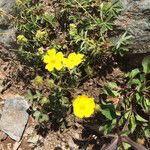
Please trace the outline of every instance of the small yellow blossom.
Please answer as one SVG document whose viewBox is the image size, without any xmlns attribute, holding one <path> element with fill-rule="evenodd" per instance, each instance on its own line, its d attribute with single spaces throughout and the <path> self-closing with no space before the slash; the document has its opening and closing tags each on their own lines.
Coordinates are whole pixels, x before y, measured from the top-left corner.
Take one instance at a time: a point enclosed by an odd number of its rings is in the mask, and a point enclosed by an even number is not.
<svg viewBox="0 0 150 150">
<path fill-rule="evenodd" d="M 42 55 L 44 53 L 43 48 L 43 47 L 39 48 L 38 47 L 37 55 Z"/>
<path fill-rule="evenodd" d="M 56 70 L 61 70 L 63 66 L 62 62 L 64 58 L 63 55 L 63 53 L 61 52 L 56 53 L 56 49 L 53 48 L 53 49 L 48 50 L 47 53 L 44 57 L 43 62 L 47 64 L 45 68 L 49 71 L 53 71 L 55 67 Z"/>
<path fill-rule="evenodd" d="M 68 57 L 69 58 L 64 58 L 63 63 L 65 64 L 63 65 L 70 69 L 72 69 L 80 64 L 83 60 L 84 55 L 82 54 L 77 54 L 73 52 L 74 53 L 70 53 Z"/>
<path fill-rule="evenodd" d="M 35 37 L 36 39 L 40 40 L 44 38 L 45 37 L 47 37 L 47 32 L 45 31 L 37 30 Z"/>
<path fill-rule="evenodd" d="M 43 78 L 44 77 L 37 75 L 32 81 L 33 84 L 37 86 L 39 86 L 43 85 L 43 81 L 44 83 Z"/>
<path fill-rule="evenodd" d="M 75 37 L 73 36 L 77 35 L 77 26 L 74 24 L 70 24 L 70 31 L 69 32 L 70 36 Z"/>
<path fill-rule="evenodd" d="M 23 35 L 18 35 L 17 38 L 17 42 L 18 44 L 27 43 L 28 41 L 28 39 Z"/>
<path fill-rule="evenodd" d="M 89 98 L 89 97 L 85 95 L 80 95 L 82 96 L 79 96 L 74 100 L 73 105 L 73 111 L 75 115 L 76 116 L 80 118 L 86 117 L 90 117 L 94 112 L 96 105 L 94 101 L 94 98 Z"/>
</svg>

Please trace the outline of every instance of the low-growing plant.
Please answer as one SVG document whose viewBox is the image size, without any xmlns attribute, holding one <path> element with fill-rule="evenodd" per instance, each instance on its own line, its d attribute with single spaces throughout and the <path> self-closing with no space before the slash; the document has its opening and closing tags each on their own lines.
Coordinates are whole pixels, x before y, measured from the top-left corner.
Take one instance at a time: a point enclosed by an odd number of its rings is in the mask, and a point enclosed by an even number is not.
<svg viewBox="0 0 150 150">
<path fill-rule="evenodd" d="M 70 51 L 81 52 L 87 55 L 97 55 L 108 52 L 108 51 L 115 54 L 123 54 L 127 49 L 125 46 L 127 45 L 130 38 L 130 36 L 126 36 L 126 33 L 122 35 L 116 43 L 111 42 L 109 34 L 112 32 L 113 34 L 113 22 L 121 10 L 121 6 L 118 1 L 110 2 L 106 2 L 100 3 L 94 0 L 89 1 L 77 0 L 69 0 L 60 2 L 59 9 L 61 10 L 54 13 L 49 12 L 44 10 L 44 4 L 41 2 L 36 2 L 29 0 L 24 1 L 18 0 L 16 4 L 16 14 L 17 16 L 16 21 L 16 25 L 19 33 L 17 42 L 19 45 L 19 54 L 22 55 L 25 60 L 31 62 L 35 64 L 40 61 L 38 58 L 37 53 L 39 48 L 43 47 L 44 50 L 48 47 L 52 48 L 53 47 L 64 52 Z M 24 38 L 20 39 L 22 35 Z M 35 59 L 38 61 L 33 61 Z"/>
<path fill-rule="evenodd" d="M 131 35 L 127 35 L 127 32 L 126 32 L 117 39 L 119 40 L 114 43 L 113 51 L 115 55 L 116 54 L 122 56 L 129 50 L 128 47 L 129 43 L 130 45 L 133 37 Z"/>
<path fill-rule="evenodd" d="M 128 144 L 136 148 L 139 147 L 131 140 L 128 139 L 130 138 L 126 136 L 130 136 L 134 134 L 135 137 L 145 139 L 149 138 L 150 133 L 149 124 L 150 103 L 149 98 L 149 91 L 150 87 L 148 77 L 148 75 L 150 67 L 149 65 L 150 61 L 149 57 L 148 57 L 144 59 L 142 63 L 143 69 L 139 69 L 137 68 L 128 73 L 125 78 L 125 85 L 116 85 L 118 84 L 112 82 L 108 83 L 109 84 L 104 87 L 104 92 L 107 97 L 105 101 L 104 99 L 100 105 L 100 111 L 103 116 L 105 116 L 106 121 L 105 119 L 104 123 L 100 126 L 100 131 L 103 131 L 105 135 L 109 134 L 113 134 L 115 132 L 118 134 L 116 139 L 116 143 L 112 143 L 111 147 L 112 146 L 117 146 L 118 136 L 121 136 L 123 142 L 127 142 Z M 123 143 L 122 144 L 121 146 L 125 147 L 128 145 L 123 145 Z"/>
<path fill-rule="evenodd" d="M 49 89 L 50 93 L 47 96 L 48 101 L 50 96 L 54 94 L 56 100 L 58 96 L 59 97 L 53 106 L 58 106 L 61 111 L 63 101 L 61 100 L 68 96 L 73 90 L 79 86 L 79 79 L 82 80 L 82 76 L 83 74 L 81 69 L 84 64 L 84 59 L 89 65 L 90 59 L 90 55 L 100 54 L 101 52 L 106 50 L 102 48 L 103 43 L 108 39 L 107 32 L 112 31 L 113 27 L 113 21 L 121 9 L 117 1 L 113 3 L 109 2 L 105 2 L 99 5 L 96 1 L 77 0 L 73 0 L 61 1 L 58 8 L 60 11 L 51 12 L 51 10 L 46 10 L 44 3 L 37 1 L 27 0 L 23 1 L 21 0 L 17 0 L 16 5 L 16 24 L 18 31 L 17 41 L 19 48 L 18 52 L 26 62 L 29 62 L 39 70 L 41 69 L 43 72 L 43 77 L 39 76 L 32 80 L 32 84 L 36 90 L 28 93 L 30 102 L 34 104 L 33 107 L 35 111 L 42 112 L 35 116 L 36 118 L 41 118 L 45 112 L 46 115 L 45 107 L 41 103 L 44 89 Z M 48 86 L 49 82 L 45 80 L 54 82 Z M 45 104 L 48 106 L 51 106 L 50 102 Z M 51 115 L 60 118 L 57 115 Z M 41 123 L 44 119 L 40 119 Z M 61 34 L 64 37 L 60 37 Z M 89 69 L 89 66 L 85 67 Z"/>
</svg>

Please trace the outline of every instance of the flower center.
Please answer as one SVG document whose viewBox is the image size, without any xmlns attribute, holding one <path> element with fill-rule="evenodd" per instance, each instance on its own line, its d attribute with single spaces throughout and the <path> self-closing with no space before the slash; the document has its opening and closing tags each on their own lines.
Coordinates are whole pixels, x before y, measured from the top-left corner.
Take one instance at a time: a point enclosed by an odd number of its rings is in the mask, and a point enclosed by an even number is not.
<svg viewBox="0 0 150 150">
<path fill-rule="evenodd" d="M 55 64 L 56 60 L 54 58 L 53 60 L 52 58 L 51 63 Z"/>
<path fill-rule="evenodd" d="M 85 108 L 84 104 L 83 106 L 82 104 L 80 107 L 81 110 L 84 110 Z"/>
</svg>

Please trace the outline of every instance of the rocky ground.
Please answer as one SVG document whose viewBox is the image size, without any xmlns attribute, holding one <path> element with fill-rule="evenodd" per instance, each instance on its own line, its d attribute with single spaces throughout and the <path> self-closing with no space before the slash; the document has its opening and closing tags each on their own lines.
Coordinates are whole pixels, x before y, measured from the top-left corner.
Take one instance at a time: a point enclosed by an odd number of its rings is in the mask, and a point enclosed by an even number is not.
<svg viewBox="0 0 150 150">
<path fill-rule="evenodd" d="M 38 130 L 37 123 L 31 116 L 27 115 L 22 121 L 23 121 L 22 127 L 19 135 L 20 139 L 13 140 L 12 136 L 8 136 L 8 131 L 3 132 L 1 124 L 0 129 L 0 150 L 28 150 L 32 149 L 39 150 L 56 150 L 79 149 L 79 148 L 88 150 L 95 149 L 100 149 L 101 142 L 103 142 L 93 128 L 85 131 L 82 125 L 78 123 L 73 127 L 63 130 L 65 131 L 42 131 Z M 12 20 L 13 9 L 12 9 L 15 3 L 15 0 L 0 0 L 0 8 L 5 11 L 8 15 L 5 17 L 0 17 L 0 119 L 1 119 L 6 101 L 11 98 L 15 100 L 19 96 L 23 96 L 25 92 L 29 85 L 28 74 L 33 69 L 30 69 L 24 65 L 22 63 L 17 57 L 16 53 L 17 49 L 16 42 L 16 30 L 13 24 L 9 22 Z M 122 13 L 116 21 L 116 25 L 118 26 L 118 30 L 125 30 L 130 32 L 134 37 L 134 41 L 130 48 L 130 51 L 128 55 L 125 59 L 128 60 L 126 65 L 132 64 L 133 65 L 139 65 L 144 56 L 150 54 L 150 0 L 141 0 L 137 1 L 127 0 L 122 0 L 123 5 L 124 9 Z M 88 94 L 90 96 L 94 96 L 98 100 L 100 92 L 100 88 L 103 84 L 104 80 L 109 80 L 113 79 L 118 80 L 122 80 L 123 72 L 127 67 L 125 66 L 123 71 L 121 67 L 116 63 L 113 67 L 108 69 L 106 67 L 102 77 L 96 77 L 87 81 L 81 86 L 81 90 Z M 10 130 L 19 131 L 19 127 L 15 120 L 14 126 L 10 129 L 11 124 L 8 124 Z M 13 115 L 12 114 L 7 116 L 8 122 L 12 119 Z M 18 123 L 21 123 L 21 120 L 18 120 Z M 19 107 L 22 111 L 24 109 Z M 26 109 L 22 112 L 25 113 Z M 47 133 L 43 134 L 40 133 Z"/>
</svg>

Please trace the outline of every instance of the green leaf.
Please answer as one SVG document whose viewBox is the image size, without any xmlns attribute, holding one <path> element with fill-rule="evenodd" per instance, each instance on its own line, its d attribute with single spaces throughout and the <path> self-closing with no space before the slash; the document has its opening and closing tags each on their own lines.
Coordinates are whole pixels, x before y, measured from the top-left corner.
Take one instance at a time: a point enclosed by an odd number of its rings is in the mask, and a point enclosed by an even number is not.
<svg viewBox="0 0 150 150">
<path fill-rule="evenodd" d="M 114 119 L 109 123 L 107 125 L 107 131 L 109 134 L 116 125 L 116 119 Z"/>
<path fill-rule="evenodd" d="M 150 72 L 150 55 L 146 57 L 145 57 L 142 62 L 143 70 L 143 71 L 145 74 L 149 74 Z"/>
<path fill-rule="evenodd" d="M 35 97 L 33 98 L 37 100 L 35 101 L 39 101 L 41 99 L 42 95 L 39 91 L 36 91 L 36 94 L 32 97 Z"/>
<path fill-rule="evenodd" d="M 136 128 L 137 124 L 136 126 L 136 123 L 134 115 L 132 115 L 130 121 L 131 125 L 130 123 L 131 127 L 130 129 L 131 131 L 132 134 Z"/>
<path fill-rule="evenodd" d="M 141 97 L 139 93 L 136 93 L 136 100 L 139 102 L 141 99 Z"/>
<path fill-rule="evenodd" d="M 124 115 L 124 118 L 127 119 L 130 113 L 131 113 L 129 109 Z"/>
<path fill-rule="evenodd" d="M 33 101 L 33 96 L 31 90 L 27 90 L 27 94 L 25 96 L 28 101 L 31 102 Z"/>
<path fill-rule="evenodd" d="M 143 82 L 144 82 L 146 78 L 144 73 L 142 74 L 140 74 L 140 81 Z"/>
<path fill-rule="evenodd" d="M 149 128 L 145 128 L 144 131 L 144 133 L 146 137 L 150 137 L 150 129 Z"/>
<path fill-rule="evenodd" d="M 116 123 L 116 119 L 113 119 L 113 120 L 105 122 L 105 125 L 99 127 L 99 131 L 104 133 L 104 135 L 106 135 L 111 132 L 114 127 L 115 127 Z"/>
<path fill-rule="evenodd" d="M 111 88 L 106 86 L 104 89 L 105 94 L 109 96 L 115 97 L 119 96 L 119 92 L 111 89 Z"/>
<path fill-rule="evenodd" d="M 113 89 L 118 89 L 118 87 L 116 83 L 114 82 L 110 82 L 109 81 L 108 86 Z"/>
<path fill-rule="evenodd" d="M 65 107 L 69 107 L 69 102 L 68 98 L 63 96 L 61 100 L 62 100 L 61 103 L 62 106 Z"/>
<path fill-rule="evenodd" d="M 88 76 L 92 76 L 93 74 L 93 68 L 89 66 L 88 65 L 85 69 L 85 73 L 86 72 Z"/>
<path fill-rule="evenodd" d="M 139 79 L 132 79 L 131 82 L 133 85 L 141 85 L 141 83 Z"/>
<path fill-rule="evenodd" d="M 119 126 L 122 126 L 124 123 L 124 118 L 122 116 L 121 119 L 119 121 Z"/>
<path fill-rule="evenodd" d="M 136 119 L 137 120 L 141 122 L 149 122 L 137 114 L 135 115 Z"/>
<path fill-rule="evenodd" d="M 38 120 L 41 114 L 41 112 L 39 111 L 35 111 L 33 115 L 34 116 L 36 120 Z"/>
<path fill-rule="evenodd" d="M 41 114 L 40 119 L 39 117 L 39 121 L 40 123 L 45 122 L 49 120 L 49 116 L 45 114 Z"/>
<path fill-rule="evenodd" d="M 123 136 L 127 136 L 132 133 L 130 131 L 128 128 L 127 130 L 121 131 L 121 135 Z"/>
<path fill-rule="evenodd" d="M 127 150 L 131 147 L 131 145 L 127 143 L 123 143 L 124 149 Z"/>
<path fill-rule="evenodd" d="M 114 105 L 102 105 L 101 108 L 100 112 L 101 110 L 101 112 L 107 119 L 112 120 L 116 118 L 117 117 L 115 107 L 114 109 Z"/>
<path fill-rule="evenodd" d="M 147 113 L 150 113 L 150 100 L 147 98 L 143 98 L 143 103 L 145 110 L 143 110 Z"/>
<path fill-rule="evenodd" d="M 38 111 L 35 111 L 33 115 L 35 118 L 35 119 L 41 123 L 45 121 L 48 121 L 49 120 L 49 116 L 47 114 L 43 114 L 43 113 L 37 110 Z"/>
<path fill-rule="evenodd" d="M 43 97 L 40 101 L 41 104 L 43 105 L 49 103 L 49 101 L 47 97 Z"/>
<path fill-rule="evenodd" d="M 137 69 L 132 70 L 129 74 L 129 78 L 133 79 L 136 75 L 140 73 L 140 70 L 136 68 Z"/>
</svg>

